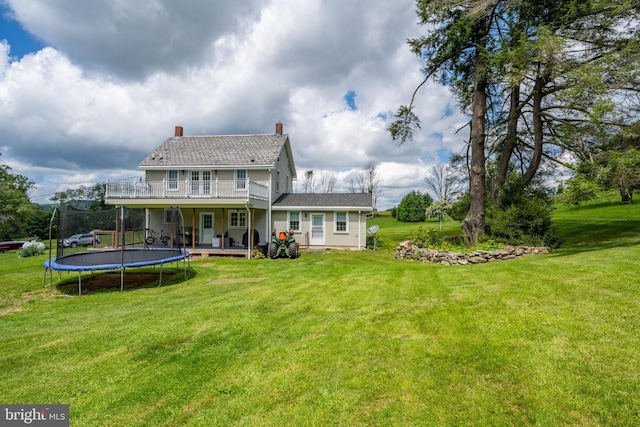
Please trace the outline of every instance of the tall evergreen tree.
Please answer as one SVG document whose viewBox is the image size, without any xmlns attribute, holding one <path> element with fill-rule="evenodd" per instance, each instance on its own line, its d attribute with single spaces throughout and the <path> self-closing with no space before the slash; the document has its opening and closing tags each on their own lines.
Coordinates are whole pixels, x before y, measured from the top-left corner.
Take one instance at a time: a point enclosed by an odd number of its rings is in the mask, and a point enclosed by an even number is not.
<svg viewBox="0 0 640 427">
<path fill-rule="evenodd" d="M 471 114 L 469 146 L 471 156 L 469 171 L 470 209 L 463 223 L 463 232 L 474 244 L 485 231 L 485 204 L 486 183 L 485 142 L 486 138 L 485 129 L 487 106 L 489 45 L 491 25 L 500 3 L 488 0 L 478 1 L 438 0 L 418 0 L 417 5 L 419 24 L 433 28 L 428 35 L 408 41 L 413 52 L 426 59 L 426 65 L 423 71 L 426 77 L 423 83 L 432 78 L 450 86 L 456 95 L 461 107 Z M 400 107 L 396 115 L 398 119 L 390 125 L 389 130 L 393 138 L 403 143 L 414 135 L 420 128 L 419 118 L 413 113 L 413 99 L 411 105 Z"/>
<path fill-rule="evenodd" d="M 500 204 L 499 194 L 508 174 L 517 173 L 523 186 L 533 182 L 545 163 L 556 162 L 562 152 L 567 151 L 584 160 L 601 150 L 640 110 L 639 96 L 640 74 L 639 3 L 632 0 L 476 0 L 417 0 L 418 23 L 429 27 L 428 35 L 408 41 L 414 53 L 425 59 L 425 80 L 418 86 L 409 105 L 400 107 L 389 130 L 393 138 L 402 144 L 420 131 L 420 122 L 413 110 L 416 93 L 427 80 L 432 78 L 450 87 L 456 96 L 461 108 L 470 115 L 470 137 L 467 151 L 469 176 L 470 210 L 462 225 L 465 235 L 473 242 L 484 230 L 484 206 L 486 199 L 486 161 L 492 162 L 490 201 L 495 204 Z"/>
</svg>

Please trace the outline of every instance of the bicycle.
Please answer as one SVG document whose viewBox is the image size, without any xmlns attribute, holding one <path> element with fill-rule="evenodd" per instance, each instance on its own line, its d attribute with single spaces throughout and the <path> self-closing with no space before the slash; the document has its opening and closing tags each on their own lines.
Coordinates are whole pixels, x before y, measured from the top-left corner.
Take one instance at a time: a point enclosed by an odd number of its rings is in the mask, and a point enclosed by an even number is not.
<svg viewBox="0 0 640 427">
<path fill-rule="evenodd" d="M 155 230 L 151 229 L 149 229 L 149 234 L 150 234 L 145 240 L 146 244 L 148 245 L 152 245 L 158 240 L 164 244 L 165 245 L 167 245 L 170 240 L 170 236 L 162 234 L 164 230 L 161 230 L 159 236 L 158 234 Z"/>
</svg>

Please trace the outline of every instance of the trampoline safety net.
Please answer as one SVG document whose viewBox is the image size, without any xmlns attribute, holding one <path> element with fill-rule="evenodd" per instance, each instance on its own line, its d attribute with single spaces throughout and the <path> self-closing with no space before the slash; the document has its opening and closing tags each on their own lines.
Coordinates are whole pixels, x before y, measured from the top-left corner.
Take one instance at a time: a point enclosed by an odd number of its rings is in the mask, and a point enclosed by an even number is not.
<svg viewBox="0 0 640 427">
<path fill-rule="evenodd" d="M 167 231 L 160 239 L 156 239 L 152 231 L 146 227 L 148 220 L 143 209 L 131 209 L 123 207 L 97 211 L 80 210 L 67 207 L 57 208 L 57 221 L 52 217 L 50 249 L 55 245 L 55 257 L 45 262 L 45 277 L 47 270 L 85 271 L 118 269 L 122 271 L 126 268 L 175 262 L 188 258 L 189 254 L 185 249 L 177 246 L 177 242 L 184 242 L 179 233 L 183 219 L 178 206 L 165 209 L 164 226 Z M 188 271 L 185 266 L 185 278 Z"/>
</svg>

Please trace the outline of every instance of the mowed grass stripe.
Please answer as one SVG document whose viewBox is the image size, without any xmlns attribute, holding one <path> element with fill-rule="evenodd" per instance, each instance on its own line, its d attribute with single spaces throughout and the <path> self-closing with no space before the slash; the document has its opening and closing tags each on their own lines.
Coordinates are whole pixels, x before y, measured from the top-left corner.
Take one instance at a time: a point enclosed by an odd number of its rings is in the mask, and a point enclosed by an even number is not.
<svg viewBox="0 0 640 427">
<path fill-rule="evenodd" d="M 305 254 L 297 260 L 255 260 L 211 259 L 192 262 L 193 278 L 183 283 L 179 276 L 168 278 L 162 287 L 136 291 L 98 293 L 81 297 L 50 297 L 42 285 L 42 257 L 17 260 L 14 252 L 0 255 L 0 292 L 2 307 L 12 309 L 0 316 L 0 357 L 2 401 L 9 403 L 70 403 L 72 425 L 396 425 L 472 424 L 477 425 L 630 425 L 638 423 L 640 387 L 639 369 L 640 283 L 640 237 L 623 221 L 602 222 L 612 204 L 574 211 L 582 218 L 594 215 L 594 221 L 559 218 L 556 223 L 565 245 L 549 254 L 475 266 L 441 266 L 394 260 L 394 235 L 407 239 L 418 225 L 394 223 L 392 218 L 376 218 L 384 245 L 378 253 L 333 251 L 325 254 Z M 447 222 L 448 232 L 455 233 L 455 223 Z"/>
</svg>

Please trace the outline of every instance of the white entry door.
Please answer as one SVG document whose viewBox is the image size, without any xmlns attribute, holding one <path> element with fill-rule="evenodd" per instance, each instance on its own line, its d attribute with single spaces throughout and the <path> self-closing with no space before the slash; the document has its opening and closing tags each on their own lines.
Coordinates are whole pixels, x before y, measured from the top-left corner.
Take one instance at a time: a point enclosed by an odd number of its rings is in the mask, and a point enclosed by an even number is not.
<svg viewBox="0 0 640 427">
<path fill-rule="evenodd" d="M 311 233 L 309 241 L 310 245 L 325 245 L 325 215 L 322 213 L 318 214 L 313 212 L 311 215 Z"/>
<path fill-rule="evenodd" d="M 214 213 L 210 212 L 201 212 L 200 215 L 199 230 L 200 228 L 200 243 L 207 244 L 211 244 L 214 236 Z"/>
</svg>

